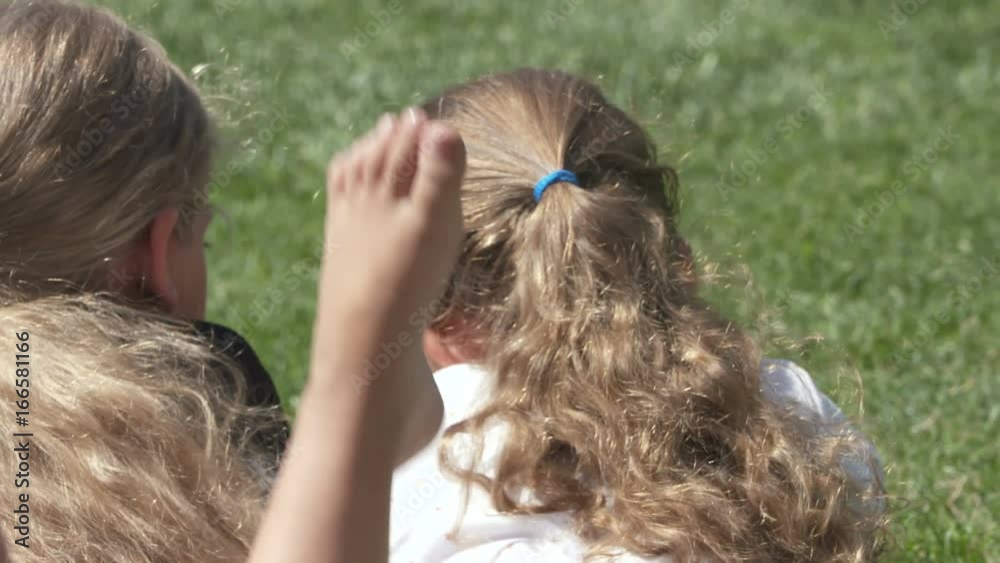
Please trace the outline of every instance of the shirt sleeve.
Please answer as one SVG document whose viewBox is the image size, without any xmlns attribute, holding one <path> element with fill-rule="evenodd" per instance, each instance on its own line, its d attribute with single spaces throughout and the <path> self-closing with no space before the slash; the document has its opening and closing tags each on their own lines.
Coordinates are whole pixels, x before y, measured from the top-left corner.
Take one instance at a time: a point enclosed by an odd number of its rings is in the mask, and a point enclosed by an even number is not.
<svg viewBox="0 0 1000 563">
<path fill-rule="evenodd" d="M 884 512 L 886 505 L 881 491 L 884 480 L 884 471 L 880 457 L 873 443 L 848 421 L 842 410 L 826 395 L 819 390 L 808 372 L 791 361 L 783 360 L 766 360 L 762 367 L 763 392 L 768 399 L 777 404 L 791 405 L 804 416 L 830 426 L 831 431 L 846 432 L 861 438 L 861 448 L 842 458 L 841 465 L 846 473 L 855 481 L 863 486 L 862 498 L 856 499 L 858 508 L 877 513 Z"/>
</svg>

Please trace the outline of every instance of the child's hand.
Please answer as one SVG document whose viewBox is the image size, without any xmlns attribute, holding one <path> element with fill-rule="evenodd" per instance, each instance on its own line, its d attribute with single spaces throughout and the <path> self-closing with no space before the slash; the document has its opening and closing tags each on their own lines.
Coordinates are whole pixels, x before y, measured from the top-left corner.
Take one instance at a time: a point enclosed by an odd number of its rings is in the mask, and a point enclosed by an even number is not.
<svg viewBox="0 0 1000 563">
<path fill-rule="evenodd" d="M 417 447 L 421 432 L 408 431 L 415 422 L 424 421 L 432 436 L 440 419 L 440 401 L 421 352 L 420 328 L 408 320 L 437 297 L 456 259 L 462 232 L 459 190 L 465 165 L 465 150 L 459 135 L 443 124 L 429 123 L 418 109 L 399 117 L 383 117 L 378 128 L 333 161 L 328 172 L 327 243 L 320 280 L 311 369 L 288 452 L 251 557 L 251 562 L 366 562 L 387 560 L 389 493 L 394 462 Z M 383 345 L 405 342 L 397 357 L 382 361 Z"/>
</svg>

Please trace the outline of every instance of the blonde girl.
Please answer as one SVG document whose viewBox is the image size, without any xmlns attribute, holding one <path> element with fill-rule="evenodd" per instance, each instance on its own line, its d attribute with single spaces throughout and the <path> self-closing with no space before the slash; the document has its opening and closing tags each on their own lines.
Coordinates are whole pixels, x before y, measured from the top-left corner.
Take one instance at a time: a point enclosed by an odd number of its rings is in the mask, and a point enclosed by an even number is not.
<svg viewBox="0 0 1000 563">
<path fill-rule="evenodd" d="M 30 477 L 24 488 L 5 478 L 1 487 L 5 500 L 30 493 L 30 527 L 17 532 L 11 513 L 2 518 L 9 552 L 16 561 L 138 561 L 233 560 L 228 554 L 247 552 L 276 456 L 263 451 L 254 435 L 276 436 L 277 410 L 247 401 L 252 386 L 237 357 L 223 352 L 224 342 L 206 338 L 215 328 L 192 324 L 203 315 L 206 277 L 202 241 L 211 217 L 211 209 L 192 205 L 210 170 L 214 132 L 193 85 L 166 57 L 159 45 L 100 8 L 45 0 L 0 4 L 0 343 L 12 351 L 26 332 L 30 350 L 28 410 L 14 405 L 16 378 L 3 377 L 0 415 L 5 433 L 14 432 L 15 410 L 29 411 Z M 0 455 L 4 467 L 16 467 L 15 453 L 6 447 Z"/>
<path fill-rule="evenodd" d="M 462 189 L 465 238 L 458 265 L 441 300 L 425 346 L 445 403 L 446 430 L 433 444 L 397 472 L 393 496 L 393 562 L 568 561 L 605 557 L 618 561 L 862 562 L 876 558 L 883 518 L 878 463 L 869 442 L 847 426 L 841 413 L 794 363 L 762 360 L 760 348 L 747 334 L 699 298 L 691 253 L 678 228 L 677 174 L 656 160 L 655 148 L 642 128 L 586 81 L 564 72 L 526 69 L 461 84 L 423 105 L 429 114 L 457 128 L 468 147 L 468 169 Z"/>
</svg>

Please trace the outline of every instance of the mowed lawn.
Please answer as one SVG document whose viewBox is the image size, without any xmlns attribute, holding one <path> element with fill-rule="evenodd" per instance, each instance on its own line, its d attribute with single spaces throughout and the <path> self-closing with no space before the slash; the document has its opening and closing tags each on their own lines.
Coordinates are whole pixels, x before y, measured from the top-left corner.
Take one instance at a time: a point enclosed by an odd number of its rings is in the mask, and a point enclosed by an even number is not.
<svg viewBox="0 0 1000 563">
<path fill-rule="evenodd" d="M 488 72 L 526 66 L 551 66 L 581 72 L 599 82 L 612 99 L 639 117 L 660 144 L 662 158 L 680 169 L 685 227 L 703 262 L 730 273 L 709 290 L 724 310 L 775 341 L 769 352 L 793 357 L 854 414 L 859 414 L 857 375 L 863 383 L 863 425 L 877 443 L 885 459 L 895 509 L 891 561 L 1000 561 L 998 430 L 1000 426 L 999 290 L 1000 193 L 995 186 L 1000 170 L 1000 9 L 994 1 L 812 2 L 777 0 L 599 2 L 595 0 L 480 2 L 450 0 L 331 2 L 324 0 L 168 0 L 154 3 L 116 0 L 106 3 L 155 35 L 185 70 L 195 70 L 224 122 L 231 147 L 218 163 L 236 173 L 217 177 L 218 203 L 224 212 L 211 232 L 210 318 L 243 329 L 277 379 L 290 411 L 306 375 L 316 275 L 314 254 L 321 235 L 324 167 L 330 155 L 374 123 L 379 114 L 412 104 L 450 84 Z M 787 341 L 803 344 L 789 352 Z"/>
</svg>

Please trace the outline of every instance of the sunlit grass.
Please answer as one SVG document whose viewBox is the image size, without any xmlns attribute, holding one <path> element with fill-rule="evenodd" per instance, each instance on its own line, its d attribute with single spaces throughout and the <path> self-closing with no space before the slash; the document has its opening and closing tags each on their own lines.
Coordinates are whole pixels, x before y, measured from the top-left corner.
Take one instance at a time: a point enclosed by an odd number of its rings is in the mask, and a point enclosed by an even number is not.
<svg viewBox="0 0 1000 563">
<path fill-rule="evenodd" d="M 527 66 L 556 66 L 584 73 L 598 81 L 612 98 L 639 117 L 659 142 L 663 159 L 679 168 L 683 189 L 685 230 L 704 261 L 749 267 L 764 303 L 782 294 L 783 335 L 824 337 L 796 356 L 834 396 L 853 405 L 854 387 L 838 376 L 857 370 L 864 382 L 865 427 L 882 450 L 896 502 L 894 561 L 984 561 L 1000 550 L 997 437 L 1000 430 L 998 284 L 994 260 L 1000 235 L 1000 194 L 992 183 L 997 179 L 1000 25 L 993 2 L 803 3 L 790 0 L 602 3 L 591 0 L 488 2 L 400 1 L 392 14 L 386 1 L 328 3 L 321 0 L 172 0 L 154 4 L 118 0 L 109 3 L 155 34 L 186 70 L 207 63 L 203 80 L 217 110 L 228 117 L 230 139 L 249 143 L 254 150 L 232 149 L 222 160 L 240 159 L 240 170 L 222 190 L 219 202 L 230 218 L 214 227 L 210 319 L 242 328 L 275 376 L 291 407 L 306 373 L 314 298 L 314 250 L 321 233 L 323 172 L 328 157 L 373 123 L 381 112 L 402 108 L 452 83 L 491 71 Z M 712 290 L 724 308 L 745 321 L 753 314 L 741 285 Z M 276 111 L 288 113 L 288 126 L 262 137 Z"/>
</svg>

